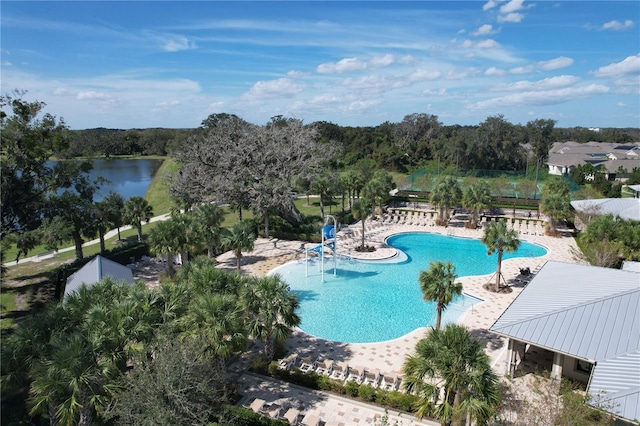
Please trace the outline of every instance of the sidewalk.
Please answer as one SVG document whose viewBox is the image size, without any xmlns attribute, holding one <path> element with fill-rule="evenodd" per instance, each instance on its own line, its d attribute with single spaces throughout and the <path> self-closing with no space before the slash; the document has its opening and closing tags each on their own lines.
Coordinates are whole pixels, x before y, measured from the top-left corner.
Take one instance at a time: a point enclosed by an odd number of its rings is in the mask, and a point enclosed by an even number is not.
<svg viewBox="0 0 640 426">
<path fill-rule="evenodd" d="M 8 267 L 14 266 L 28 262 L 38 262 L 42 260 L 53 258 L 58 254 L 75 250 L 75 246 L 69 246 L 61 249 L 46 253 L 23 258 L 18 261 L 13 261 L 4 263 L 3 266 Z M 151 218 L 148 223 L 167 220 L 171 217 L 169 213 Z M 118 229 L 114 229 L 107 232 L 104 237 L 107 240 L 118 235 Z M 83 243 L 82 247 L 86 247 L 95 244 L 99 244 L 100 240 L 99 238 Z M 132 229 L 132 225 L 126 225 L 120 228 L 120 232 Z"/>
</svg>

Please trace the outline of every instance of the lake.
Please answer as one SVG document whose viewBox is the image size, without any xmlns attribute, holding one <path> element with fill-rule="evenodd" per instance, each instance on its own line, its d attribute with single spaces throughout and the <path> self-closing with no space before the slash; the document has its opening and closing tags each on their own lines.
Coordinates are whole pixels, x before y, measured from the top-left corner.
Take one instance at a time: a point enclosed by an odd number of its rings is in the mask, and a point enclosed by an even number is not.
<svg viewBox="0 0 640 426">
<path fill-rule="evenodd" d="M 102 185 L 100 191 L 94 196 L 94 201 L 99 201 L 111 191 L 119 193 L 125 200 L 133 196 L 144 196 L 155 175 L 162 164 L 164 160 L 160 159 L 145 159 L 141 158 L 131 159 L 112 158 L 108 159 L 95 159 L 92 161 L 93 169 L 89 174 L 92 181 L 100 176 L 108 180 Z"/>
</svg>

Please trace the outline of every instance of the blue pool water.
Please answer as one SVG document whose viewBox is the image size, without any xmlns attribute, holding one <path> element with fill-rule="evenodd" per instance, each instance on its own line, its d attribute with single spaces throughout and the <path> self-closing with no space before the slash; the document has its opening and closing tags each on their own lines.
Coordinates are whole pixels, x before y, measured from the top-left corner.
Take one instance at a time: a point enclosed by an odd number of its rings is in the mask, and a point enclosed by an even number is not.
<svg viewBox="0 0 640 426">
<path fill-rule="evenodd" d="M 494 273 L 497 265 L 497 254 L 488 256 L 486 247 L 478 240 L 425 233 L 408 233 L 391 236 L 386 243 L 402 252 L 397 258 L 380 262 L 366 262 L 344 259 L 338 260 L 336 277 L 333 273 L 333 258 L 325 258 L 325 270 L 323 283 L 318 260 L 310 260 L 308 267 L 304 260 L 283 265 L 271 272 L 280 274 L 298 296 L 300 301 L 301 329 L 312 335 L 330 340 L 353 343 L 363 343 L 385 341 L 400 337 L 420 327 L 435 325 L 435 303 L 423 301 L 418 282 L 419 272 L 428 268 L 429 262 L 437 260 L 454 262 L 457 276 L 484 275 Z M 462 313 L 481 300 L 464 294 L 446 308 L 443 318 L 444 322 L 455 322 Z M 504 254 L 503 259 L 518 257 L 538 257 L 546 254 L 546 248 L 523 241 L 518 251 Z"/>
</svg>

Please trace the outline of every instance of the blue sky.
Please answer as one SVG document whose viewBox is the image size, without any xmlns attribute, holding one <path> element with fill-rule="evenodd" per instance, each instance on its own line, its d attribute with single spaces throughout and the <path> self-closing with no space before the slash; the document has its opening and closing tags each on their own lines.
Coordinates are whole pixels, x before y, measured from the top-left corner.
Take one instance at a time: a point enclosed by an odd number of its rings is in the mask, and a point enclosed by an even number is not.
<svg viewBox="0 0 640 426">
<path fill-rule="evenodd" d="M 1 88 L 3 95 L 16 88 L 30 91 L 25 99 L 47 102 L 46 111 L 63 118 L 72 129 L 95 128 L 197 127 L 211 113 L 230 112 L 257 124 L 264 124 L 275 114 L 299 118 L 307 122 L 326 120 L 344 126 L 374 126 L 386 121 L 397 122 L 410 113 L 433 113 L 445 124 L 476 125 L 500 113 L 510 122 L 523 124 L 538 118 L 557 120 L 557 127 L 640 127 L 640 1 L 555 1 L 491 0 L 487 1 L 353 2 L 1 2 Z"/>
</svg>

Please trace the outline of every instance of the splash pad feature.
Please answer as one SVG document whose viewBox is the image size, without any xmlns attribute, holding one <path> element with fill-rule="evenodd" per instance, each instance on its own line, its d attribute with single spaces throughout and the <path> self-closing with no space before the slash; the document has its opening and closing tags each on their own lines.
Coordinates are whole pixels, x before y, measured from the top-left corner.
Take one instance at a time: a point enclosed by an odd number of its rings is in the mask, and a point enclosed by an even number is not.
<svg viewBox="0 0 640 426">
<path fill-rule="evenodd" d="M 306 276 L 308 276 L 309 252 L 315 252 L 320 256 L 321 260 L 319 263 L 319 267 L 321 271 L 321 281 L 324 282 L 325 248 L 327 248 L 332 252 L 333 262 L 333 275 L 336 276 L 337 272 L 337 260 L 338 256 L 336 231 L 337 225 L 337 221 L 333 215 L 327 215 L 321 231 L 321 238 L 322 236 L 321 244 L 305 250 Z"/>
</svg>

